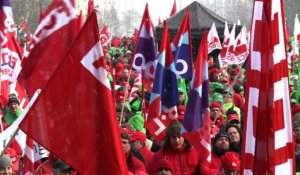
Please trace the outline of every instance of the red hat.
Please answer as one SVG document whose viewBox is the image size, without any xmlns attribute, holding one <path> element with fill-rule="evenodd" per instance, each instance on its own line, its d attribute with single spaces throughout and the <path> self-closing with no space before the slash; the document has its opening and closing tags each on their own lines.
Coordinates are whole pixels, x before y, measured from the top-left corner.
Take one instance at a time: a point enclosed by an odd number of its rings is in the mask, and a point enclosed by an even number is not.
<svg viewBox="0 0 300 175">
<path fill-rule="evenodd" d="M 234 120 L 236 120 L 240 121 L 238 114 L 231 114 L 227 115 L 227 121 L 230 122 Z"/>
<path fill-rule="evenodd" d="M 294 106 L 292 106 L 292 115 L 293 115 L 298 112 L 300 112 L 300 105 L 298 104 Z"/>
<path fill-rule="evenodd" d="M 116 68 L 116 72 L 120 71 L 124 69 L 124 65 L 121 63 L 117 63 L 115 67 Z"/>
<path fill-rule="evenodd" d="M 212 103 L 211 101 L 210 108 L 210 109 L 214 108 L 218 108 L 221 109 L 221 104 L 217 102 L 213 101 Z"/>
<path fill-rule="evenodd" d="M 184 115 L 186 110 L 186 106 L 184 105 L 179 105 L 177 111 L 178 109 L 178 120 L 183 120 L 184 119 Z"/>
<path fill-rule="evenodd" d="M 222 168 L 225 170 L 240 170 L 240 160 L 238 154 L 235 152 L 227 152 L 222 156 L 221 157 Z"/>
<path fill-rule="evenodd" d="M 160 170 L 164 168 L 164 169 L 168 169 L 169 170 L 173 173 L 173 168 L 170 162 L 166 159 L 160 159 L 156 164 L 155 171 L 156 173 Z"/>
<path fill-rule="evenodd" d="M 7 153 L 10 157 L 12 161 L 12 169 L 14 172 L 18 172 L 19 170 L 19 160 L 16 152 L 15 149 L 8 147 L 5 152 L 6 155 Z"/>
<path fill-rule="evenodd" d="M 220 70 L 216 68 L 213 68 L 209 70 L 209 75 L 214 74 L 218 74 L 222 72 Z"/>
<path fill-rule="evenodd" d="M 146 140 L 146 135 L 143 133 L 139 131 L 134 131 L 131 136 L 130 139 L 130 141 L 134 141 L 139 140 L 143 142 L 147 141 Z"/>
</svg>

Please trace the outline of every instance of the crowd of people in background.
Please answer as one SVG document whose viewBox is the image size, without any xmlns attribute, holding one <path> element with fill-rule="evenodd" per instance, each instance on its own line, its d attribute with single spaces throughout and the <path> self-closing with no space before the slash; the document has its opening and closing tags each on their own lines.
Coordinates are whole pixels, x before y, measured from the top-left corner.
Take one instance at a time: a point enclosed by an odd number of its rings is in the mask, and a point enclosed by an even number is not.
<svg viewBox="0 0 300 175">
<path fill-rule="evenodd" d="M 178 112 L 178 119 L 171 124 L 166 130 L 166 136 L 163 141 L 158 141 L 151 135 L 147 131 L 145 127 L 145 120 L 147 105 L 149 105 L 150 93 L 144 90 L 141 85 L 138 85 L 138 90 L 132 99 L 131 92 L 139 75 L 131 68 L 135 43 L 134 38 L 115 38 L 110 46 L 104 47 L 104 55 L 109 73 L 108 77 L 113 88 L 116 102 L 116 110 L 118 122 L 120 123 L 120 133 L 124 152 L 128 169 L 130 173 L 140 175 L 144 174 L 155 175 L 175 175 L 192 174 L 211 175 L 215 174 L 226 175 L 240 175 L 241 158 L 243 117 L 245 113 L 245 100 L 246 78 L 245 69 L 240 65 L 229 65 L 225 68 L 220 68 L 216 58 L 209 57 L 210 105 L 211 133 L 211 159 L 210 163 L 199 158 L 199 154 L 189 142 L 182 136 L 180 131 L 187 103 L 190 80 L 178 80 L 178 84 L 184 83 L 184 86 L 179 85 Z M 297 162 L 297 171 L 300 171 L 300 105 L 296 93 L 297 78 L 291 73 L 290 85 L 292 113 L 293 117 L 293 125 L 296 141 L 295 154 Z M 13 141 L 0 160 L 0 174 L 19 174 L 22 162 L 22 150 Z M 37 170 L 38 174 L 77 174 L 68 165 L 50 154 L 49 158 L 43 160 Z M 11 94 L 8 105 L 3 111 L 2 124 L 3 130 L 12 124 L 21 114 L 20 103 L 19 99 L 13 94 Z"/>
</svg>

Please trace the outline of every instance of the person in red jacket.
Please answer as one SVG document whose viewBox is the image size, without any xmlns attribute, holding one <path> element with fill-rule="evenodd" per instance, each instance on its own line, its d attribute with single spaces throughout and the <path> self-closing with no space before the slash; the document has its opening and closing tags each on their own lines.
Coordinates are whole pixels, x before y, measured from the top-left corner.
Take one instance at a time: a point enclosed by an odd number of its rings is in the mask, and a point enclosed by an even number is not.
<svg viewBox="0 0 300 175">
<path fill-rule="evenodd" d="M 151 161 L 149 166 L 147 167 L 147 171 L 149 175 L 156 175 L 155 168 L 157 166 L 157 162 L 161 159 L 165 159 L 169 161 L 173 168 L 173 170 L 172 174 L 175 175 L 192 175 L 197 174 L 197 171 L 199 167 L 199 160 L 197 151 L 195 150 L 189 142 L 182 137 L 181 132 L 181 128 L 182 124 L 179 122 L 174 122 L 167 128 L 166 132 L 166 136 L 162 147 L 157 153 L 155 153 Z"/>
<path fill-rule="evenodd" d="M 134 131 L 130 137 L 130 141 L 131 141 L 134 148 L 140 152 L 143 156 L 145 163 L 145 167 L 147 167 L 152 158 L 154 154 L 154 153 L 150 151 L 148 147 L 146 145 L 146 135 L 143 133 L 139 131 Z"/>
<path fill-rule="evenodd" d="M 146 172 L 146 170 L 144 164 L 144 159 L 142 155 L 137 151 L 131 147 L 130 140 L 130 138 L 128 134 L 122 131 L 121 132 L 121 137 L 123 150 L 125 154 L 127 166 L 129 171 L 134 174 L 140 172 Z"/>
<path fill-rule="evenodd" d="M 211 155 L 211 162 L 209 162 L 206 160 L 200 160 L 200 174 L 203 175 L 220 175 L 221 163 L 221 156 L 228 152 L 230 148 L 229 145 L 229 136 L 226 131 L 222 130 L 220 130 L 218 134 L 214 138 L 212 143 L 213 147 Z"/>
</svg>

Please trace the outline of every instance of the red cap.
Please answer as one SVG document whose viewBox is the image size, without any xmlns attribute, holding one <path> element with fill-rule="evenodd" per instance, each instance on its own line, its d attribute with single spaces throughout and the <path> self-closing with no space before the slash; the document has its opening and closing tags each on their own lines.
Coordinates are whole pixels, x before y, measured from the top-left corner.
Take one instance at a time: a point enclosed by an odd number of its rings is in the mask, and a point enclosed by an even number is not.
<svg viewBox="0 0 300 175">
<path fill-rule="evenodd" d="M 221 157 L 222 168 L 225 170 L 240 170 L 240 160 L 238 154 L 234 152 L 227 152 L 222 156 Z"/>
<path fill-rule="evenodd" d="M 171 164 L 168 160 L 164 159 L 160 159 L 156 164 L 155 170 L 156 174 L 159 170 L 164 168 L 165 169 L 169 169 L 173 174 L 173 168 Z"/>
<path fill-rule="evenodd" d="M 13 171 L 18 172 L 19 170 L 19 162 L 17 154 L 15 150 L 15 149 L 8 147 L 5 152 L 5 153 L 9 155 L 12 161 L 12 165 L 13 163 L 12 167 Z"/>
<path fill-rule="evenodd" d="M 117 63 L 115 67 L 116 68 L 116 72 L 117 72 L 124 69 L 124 65 L 121 63 Z"/>
<path fill-rule="evenodd" d="M 147 141 L 146 140 L 146 135 L 143 133 L 139 131 L 134 131 L 130 137 L 130 141 L 134 141 L 139 140 L 143 142 Z"/>
<path fill-rule="evenodd" d="M 233 120 L 237 120 L 240 121 L 239 116 L 236 114 L 230 114 L 228 115 L 227 116 L 227 121 L 230 122 Z"/>
<path fill-rule="evenodd" d="M 221 109 L 221 104 L 217 102 L 213 101 L 212 103 L 211 101 L 210 108 L 210 109 L 214 108 L 218 108 Z"/>
</svg>

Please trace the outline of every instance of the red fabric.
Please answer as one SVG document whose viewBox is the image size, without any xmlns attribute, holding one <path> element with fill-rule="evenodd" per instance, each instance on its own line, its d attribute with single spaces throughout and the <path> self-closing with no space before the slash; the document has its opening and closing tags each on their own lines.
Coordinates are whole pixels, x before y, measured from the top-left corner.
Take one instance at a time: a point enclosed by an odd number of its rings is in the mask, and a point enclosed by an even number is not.
<svg viewBox="0 0 300 175">
<path fill-rule="evenodd" d="M 216 155 L 213 152 L 212 154 L 211 161 L 210 163 L 205 160 L 200 160 L 200 174 L 203 175 L 210 175 L 214 174 L 215 175 L 219 175 L 220 170 L 221 166 L 221 158 Z"/>
<path fill-rule="evenodd" d="M 31 97 L 35 91 L 40 88 L 43 89 L 51 76 L 61 61 L 62 61 L 78 33 L 80 29 L 79 21 L 75 17 L 75 5 L 70 7 L 69 5 L 65 4 L 65 1 L 53 1 L 43 16 L 44 17 L 38 27 L 39 30 L 36 31 L 35 39 L 32 41 L 31 46 L 34 46 L 30 53 L 28 57 L 22 60 L 22 69 L 18 78 L 20 82 L 26 89 Z M 62 11 L 62 13 L 74 13 L 74 18 L 70 14 L 66 19 L 65 15 L 55 16 L 58 14 L 53 11 Z M 70 20 L 67 24 L 61 26 L 55 21 L 67 21 Z"/>
<path fill-rule="evenodd" d="M 26 145 L 24 154 L 23 159 L 23 164 L 22 175 L 33 174 L 34 174 L 35 169 L 34 166 L 34 160 L 35 162 L 34 155 L 34 151 L 33 140 L 29 137 L 27 135 L 26 141 Z"/>
<path fill-rule="evenodd" d="M 214 124 L 219 128 L 221 128 L 223 126 L 224 122 L 224 118 L 222 114 L 221 114 L 215 122 Z M 213 123 L 214 119 L 211 118 L 211 123 Z"/>
<path fill-rule="evenodd" d="M 150 163 L 152 158 L 153 158 L 154 154 L 153 152 L 149 150 L 149 148 L 145 145 L 144 147 L 139 150 L 139 152 L 143 155 L 145 163 L 145 167 L 148 167 Z"/>
<path fill-rule="evenodd" d="M 139 172 L 146 172 L 146 169 L 144 163 L 137 158 L 133 156 L 131 158 L 132 162 L 129 164 L 127 164 L 128 170 L 133 173 L 135 174 Z M 128 158 L 129 154 L 128 155 L 127 153 L 126 158 Z"/>
<path fill-rule="evenodd" d="M 130 141 L 134 141 L 138 140 L 144 142 L 146 141 L 146 135 L 143 133 L 139 131 L 134 131 L 130 137 Z"/>
<path fill-rule="evenodd" d="M 155 169 L 157 162 L 161 159 L 167 159 L 171 164 L 173 168 L 173 175 L 192 175 L 196 173 L 198 166 L 199 160 L 197 151 L 193 148 L 191 148 L 189 152 L 185 152 L 185 150 L 167 150 L 165 151 L 161 150 L 154 154 L 149 166 L 147 167 L 147 171 L 150 175 L 154 175 L 156 174 Z"/>
<path fill-rule="evenodd" d="M 26 133 L 52 153 L 77 170 L 79 174 L 97 174 L 101 172 L 104 174 L 127 174 L 127 168 L 124 153 L 122 147 L 115 108 L 116 108 L 109 81 L 106 76 L 105 63 L 99 41 L 99 37 L 96 13 L 94 11 L 89 17 L 86 22 L 68 54 L 59 66 L 43 91 L 42 91 L 37 100 L 30 109 L 20 125 L 20 128 Z"/>
<path fill-rule="evenodd" d="M 177 12 L 176 0 L 174 0 L 174 1 L 170 15 L 170 17 L 176 14 Z"/>
<path fill-rule="evenodd" d="M 87 14 L 90 15 L 94 10 L 94 0 L 89 0 L 88 3 L 88 10 Z"/>
<path fill-rule="evenodd" d="M 239 155 L 235 152 L 226 152 L 222 157 L 221 155 L 222 168 L 225 170 L 240 170 L 240 162 Z"/>
<path fill-rule="evenodd" d="M 240 94 L 234 93 L 233 94 L 233 101 L 235 106 L 239 108 L 240 108 L 241 112 L 244 113 L 245 107 L 245 103 L 243 99 Z"/>
</svg>

